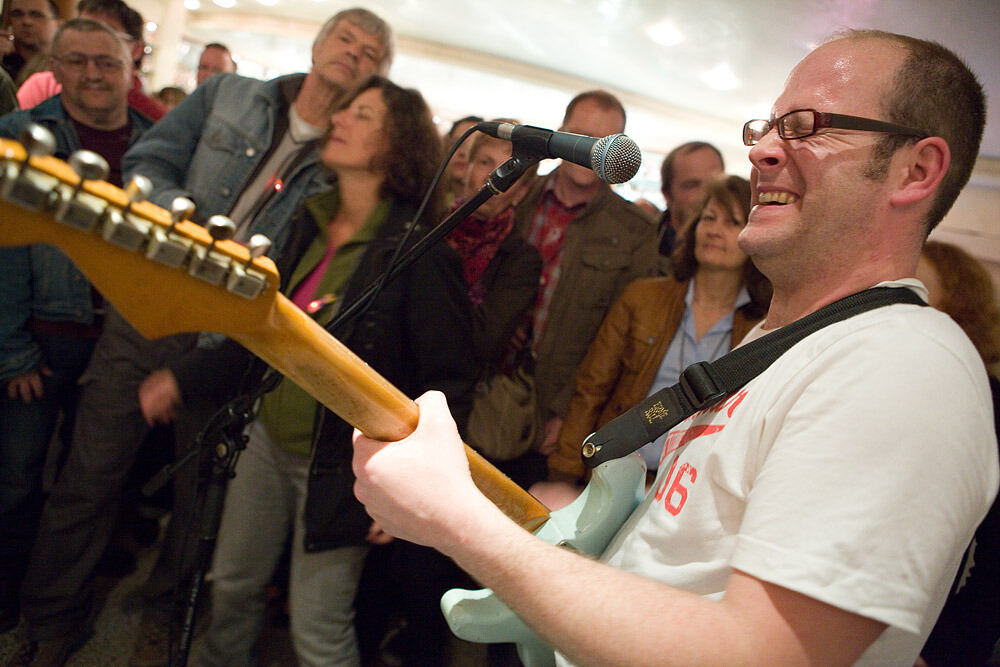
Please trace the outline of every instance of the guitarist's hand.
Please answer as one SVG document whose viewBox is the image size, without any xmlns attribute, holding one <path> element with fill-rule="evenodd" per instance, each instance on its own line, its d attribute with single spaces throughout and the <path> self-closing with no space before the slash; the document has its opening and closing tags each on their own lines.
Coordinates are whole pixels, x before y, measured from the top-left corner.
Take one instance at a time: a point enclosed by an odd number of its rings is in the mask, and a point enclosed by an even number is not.
<svg viewBox="0 0 1000 667">
<path fill-rule="evenodd" d="M 175 378 L 170 370 L 165 368 L 154 371 L 140 385 L 138 395 L 142 414 L 148 424 L 152 426 L 171 423 L 176 418 L 176 407 L 181 403 L 181 394 Z"/>
<path fill-rule="evenodd" d="M 372 440 L 355 429 L 353 466 L 356 477 L 355 494 L 365 506 L 368 513 L 384 530 L 395 537 L 435 548 L 446 553 L 448 548 L 461 541 L 467 531 L 462 527 L 476 521 L 481 512 L 499 513 L 495 506 L 481 494 L 471 479 L 465 451 L 443 394 L 433 390 L 416 399 L 421 411 L 417 429 L 402 441 L 391 443 Z"/>
<path fill-rule="evenodd" d="M 10 399 L 15 400 L 20 400 L 26 403 L 30 403 L 34 400 L 41 399 L 44 393 L 42 376 L 50 376 L 53 372 L 47 367 L 43 365 L 38 368 L 29 372 L 15 377 L 10 380 L 7 385 L 7 394 Z"/>
</svg>

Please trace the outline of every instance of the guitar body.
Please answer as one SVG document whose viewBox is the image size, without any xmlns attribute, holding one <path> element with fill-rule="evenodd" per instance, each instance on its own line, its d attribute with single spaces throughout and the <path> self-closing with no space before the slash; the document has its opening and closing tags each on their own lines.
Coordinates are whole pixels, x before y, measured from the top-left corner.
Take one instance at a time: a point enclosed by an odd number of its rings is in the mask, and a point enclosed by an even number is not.
<svg viewBox="0 0 1000 667">
<path fill-rule="evenodd" d="M 566 547 L 583 554 L 598 555 L 603 552 L 620 527 L 643 498 L 646 467 L 640 456 L 635 454 L 607 462 L 594 469 L 591 480 L 579 497 L 566 507 L 551 514 L 549 520 L 535 531 L 535 535 L 549 543 Z M 452 589 L 442 597 L 441 608 L 454 635 L 466 640 L 479 643 L 517 643 L 520 658 L 526 667 L 540 667 L 554 664 L 554 652 L 543 642 L 489 589 L 471 590 Z"/>
</svg>

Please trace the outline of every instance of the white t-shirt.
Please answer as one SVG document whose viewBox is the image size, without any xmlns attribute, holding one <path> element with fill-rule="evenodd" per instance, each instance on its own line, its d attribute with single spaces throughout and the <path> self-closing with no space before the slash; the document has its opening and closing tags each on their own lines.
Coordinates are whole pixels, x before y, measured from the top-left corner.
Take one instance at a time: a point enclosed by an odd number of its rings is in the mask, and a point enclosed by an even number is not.
<svg viewBox="0 0 1000 667">
<path fill-rule="evenodd" d="M 655 485 L 602 557 L 613 566 L 714 599 L 720 599 L 733 569 L 890 625 L 857 664 L 912 666 L 945 600 L 963 552 L 997 491 L 998 465 L 990 394 L 983 364 L 967 337 L 949 317 L 929 307 L 893 304 L 826 327 L 793 347 L 753 381 L 716 408 L 698 413 L 671 430 Z M 922 289 L 914 279 L 901 282 Z"/>
</svg>

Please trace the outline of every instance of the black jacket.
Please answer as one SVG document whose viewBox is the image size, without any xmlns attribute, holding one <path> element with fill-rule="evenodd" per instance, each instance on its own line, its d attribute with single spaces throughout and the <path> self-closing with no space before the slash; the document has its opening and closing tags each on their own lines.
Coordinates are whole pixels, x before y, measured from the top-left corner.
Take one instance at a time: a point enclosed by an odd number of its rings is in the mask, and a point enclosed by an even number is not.
<svg viewBox="0 0 1000 667">
<path fill-rule="evenodd" d="M 472 317 L 459 255 L 445 243 L 438 243 L 386 285 L 370 307 L 335 333 L 336 337 L 411 399 L 430 389 L 442 390 L 461 429 L 471 407 L 471 390 L 478 369 L 471 353 Z M 363 542 L 371 520 L 353 494 L 351 427 L 320 404 L 316 415 L 313 452 L 305 512 L 305 551 L 314 552 Z M 229 340 L 220 350 L 199 350 L 200 363 L 186 365 L 183 379 L 177 378 L 186 402 L 200 395 L 231 393 L 239 377 L 245 375 L 252 355 Z M 350 303 L 387 268 L 399 238 L 413 217 L 413 207 L 395 202 L 373 241 L 368 244 L 344 291 L 343 303 Z M 277 262 L 284 283 L 315 237 L 318 227 L 308 207 L 302 207 L 291 222 L 292 234 Z"/>
</svg>

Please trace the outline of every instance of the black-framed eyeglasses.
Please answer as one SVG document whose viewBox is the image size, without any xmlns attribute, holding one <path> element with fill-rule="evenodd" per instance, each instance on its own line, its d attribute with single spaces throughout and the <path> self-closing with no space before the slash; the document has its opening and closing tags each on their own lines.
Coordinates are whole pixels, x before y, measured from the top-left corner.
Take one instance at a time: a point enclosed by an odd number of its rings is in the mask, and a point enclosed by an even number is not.
<svg viewBox="0 0 1000 667">
<path fill-rule="evenodd" d="M 63 56 L 57 56 L 52 58 L 67 68 L 74 71 L 81 72 L 86 69 L 88 62 L 93 62 L 101 73 L 114 73 L 122 70 L 124 66 L 125 62 L 119 59 L 104 55 L 91 56 L 76 52 L 72 52 Z"/>
<path fill-rule="evenodd" d="M 816 111 L 812 109 L 796 109 L 771 120 L 757 119 L 748 121 L 743 127 L 743 141 L 746 146 L 754 146 L 773 128 L 777 130 L 779 137 L 786 140 L 801 139 L 814 135 L 821 129 L 830 128 L 878 132 L 925 138 L 929 136 L 926 132 L 882 121 L 854 116 Z"/>
</svg>

